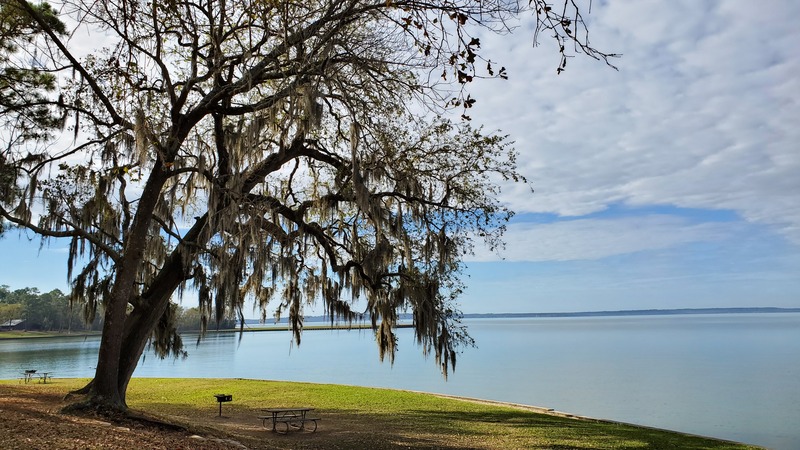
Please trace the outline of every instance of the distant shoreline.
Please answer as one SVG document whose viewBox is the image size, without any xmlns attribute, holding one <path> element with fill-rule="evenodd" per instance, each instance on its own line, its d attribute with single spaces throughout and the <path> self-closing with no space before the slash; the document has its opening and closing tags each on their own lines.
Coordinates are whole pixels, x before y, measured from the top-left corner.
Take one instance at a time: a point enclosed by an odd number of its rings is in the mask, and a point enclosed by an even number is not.
<svg viewBox="0 0 800 450">
<path fill-rule="evenodd" d="M 463 319 L 502 319 L 525 318 L 570 318 L 593 317 L 628 317 L 651 316 L 686 315 L 735 314 L 763 314 L 786 313 L 800 313 L 800 308 L 753 307 L 745 308 L 701 308 L 630 310 L 608 311 L 572 312 L 542 313 L 477 313 L 463 314 Z M 372 328 L 371 323 L 366 319 L 362 321 L 355 321 L 351 324 L 339 322 L 331 322 L 330 317 L 322 316 L 311 316 L 304 318 L 303 331 L 332 330 L 367 330 Z M 246 319 L 243 331 L 292 331 L 286 320 L 265 323 L 252 319 Z M 412 328 L 412 316 L 408 314 L 400 314 L 396 328 Z M 238 327 L 231 329 L 208 330 L 209 333 L 219 332 L 223 333 L 240 331 Z"/>
<path fill-rule="evenodd" d="M 499 319 L 522 318 L 570 318 L 593 317 L 627 317 L 650 316 L 687 315 L 733 314 L 762 314 L 785 313 L 800 313 L 800 308 L 756 307 L 742 307 L 738 308 L 691 308 L 601 311 L 534 313 L 472 313 L 463 315 L 463 319 Z M 373 328 L 368 321 L 355 321 L 351 324 L 331 321 L 329 317 L 321 316 L 309 316 L 304 319 L 304 331 L 327 330 L 364 330 Z M 1 331 L 0 339 L 15 339 L 61 337 L 80 337 L 99 336 L 100 332 L 84 332 L 74 333 L 29 331 L 31 332 L 9 331 Z M 243 331 L 249 332 L 258 331 L 284 331 L 291 330 L 286 321 L 263 323 L 255 319 L 246 319 Z M 396 328 L 409 328 L 414 326 L 409 322 L 412 318 L 410 314 L 403 314 L 398 317 L 399 323 Z M 211 334 L 237 332 L 241 330 L 237 328 L 217 329 L 210 328 L 207 332 Z M 180 334 L 197 334 L 200 330 L 183 330 Z"/>
<path fill-rule="evenodd" d="M 28 331 L 22 330 L 16 330 L 8 331 L 4 330 L 0 332 L 0 340 L 9 340 L 13 339 L 28 340 L 43 339 L 55 337 L 67 337 L 82 338 L 101 336 L 100 331 L 83 331 L 79 332 L 57 331 L 44 331 L 32 330 Z"/>
<path fill-rule="evenodd" d="M 737 307 L 735 308 L 695 308 L 661 309 L 627 310 L 568 312 L 534 313 L 466 313 L 461 316 L 465 319 L 500 318 L 553 318 L 576 317 L 596 317 L 683 315 L 719 314 L 785 313 L 800 313 L 800 308 L 756 307 Z M 331 322 L 330 317 L 324 316 L 309 316 L 304 318 L 305 323 Z M 265 326 L 265 324 L 256 319 L 245 319 L 245 326 Z M 397 320 L 406 321 L 413 319 L 411 314 L 400 314 Z M 266 326 L 272 326 L 288 324 L 285 318 L 278 322 L 270 322 Z M 359 321 L 354 321 L 353 328 L 369 328 L 368 321 L 359 327 Z M 333 327 L 338 329 L 347 328 L 347 325 L 335 322 Z M 322 328 L 317 326 L 313 328 Z"/>
<path fill-rule="evenodd" d="M 800 312 L 800 308 L 755 307 L 739 307 L 737 308 L 696 308 L 662 309 L 628 310 L 602 311 L 568 312 L 538 313 L 492 313 L 464 314 L 463 318 L 515 318 L 558 317 L 596 317 L 619 316 L 644 316 L 677 315 L 723 314 L 742 314 L 765 313 L 796 313 Z"/>
</svg>

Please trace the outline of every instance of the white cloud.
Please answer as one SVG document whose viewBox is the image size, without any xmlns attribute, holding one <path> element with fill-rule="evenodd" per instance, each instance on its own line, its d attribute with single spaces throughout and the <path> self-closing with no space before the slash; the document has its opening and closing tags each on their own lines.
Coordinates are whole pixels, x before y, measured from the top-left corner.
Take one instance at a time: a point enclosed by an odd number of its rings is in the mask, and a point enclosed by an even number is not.
<svg viewBox="0 0 800 450">
<path fill-rule="evenodd" d="M 593 5 L 590 27 L 592 43 L 606 51 L 623 53 L 618 73 L 584 57 L 571 59 L 564 74 L 555 76 L 556 50 L 546 44 L 534 50 L 524 29 L 509 37 L 483 38 L 484 53 L 508 66 L 511 79 L 498 88 L 498 82 L 485 82 L 477 87 L 478 106 L 471 114 L 476 120 L 509 133 L 521 154 L 519 164 L 537 192 L 533 195 L 517 185 L 505 189 L 505 200 L 518 212 L 544 212 L 577 217 L 620 203 L 635 205 L 672 205 L 689 208 L 734 210 L 747 221 L 769 225 L 800 245 L 800 105 L 797 94 L 800 90 L 800 28 L 793 22 L 800 14 L 800 3 L 785 1 L 762 2 L 748 6 L 738 2 L 658 2 L 629 0 Z"/>
<path fill-rule="evenodd" d="M 595 260 L 612 256 L 644 251 L 665 249 L 684 244 L 707 241 L 722 241 L 734 235 L 741 228 L 734 222 L 693 223 L 685 219 L 667 215 L 653 214 L 647 216 L 612 219 L 581 219 L 562 221 L 547 224 L 527 223 L 516 223 L 509 225 L 506 235 L 506 242 L 513 243 L 498 255 L 507 261 L 552 261 Z M 490 261 L 499 259 L 497 255 L 483 249 L 479 249 L 472 261 Z"/>
</svg>

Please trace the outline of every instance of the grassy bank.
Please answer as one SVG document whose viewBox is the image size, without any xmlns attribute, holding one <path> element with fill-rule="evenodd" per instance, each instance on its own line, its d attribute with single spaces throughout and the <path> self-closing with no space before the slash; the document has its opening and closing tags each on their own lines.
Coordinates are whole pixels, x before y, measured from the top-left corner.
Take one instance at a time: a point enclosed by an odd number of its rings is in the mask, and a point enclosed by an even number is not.
<svg viewBox="0 0 800 450">
<path fill-rule="evenodd" d="M 348 386 L 231 379 L 134 379 L 130 385 L 128 401 L 130 407 L 169 421 L 238 441 L 250 448 L 372 449 L 377 448 L 505 449 L 566 448 L 595 449 L 735 449 L 754 448 L 727 442 L 659 430 L 600 421 L 568 418 L 518 409 L 409 392 Z M 293 433 L 278 435 L 265 431 L 257 417 L 262 407 L 314 406 L 314 415 L 322 419 L 317 433 Z M 57 380 L 52 384 L 25 387 L 41 391 L 64 393 L 83 384 L 86 380 Z M 217 393 L 232 394 L 233 402 L 223 404 L 223 417 L 218 417 L 217 404 L 212 395 Z M 12 385 L 14 381 L 0 381 Z"/>
<path fill-rule="evenodd" d="M 92 331 L 60 332 L 55 331 L 0 331 L 0 340 L 5 339 L 16 339 L 39 338 L 62 337 L 72 337 L 95 336 L 99 336 L 100 332 Z"/>
</svg>

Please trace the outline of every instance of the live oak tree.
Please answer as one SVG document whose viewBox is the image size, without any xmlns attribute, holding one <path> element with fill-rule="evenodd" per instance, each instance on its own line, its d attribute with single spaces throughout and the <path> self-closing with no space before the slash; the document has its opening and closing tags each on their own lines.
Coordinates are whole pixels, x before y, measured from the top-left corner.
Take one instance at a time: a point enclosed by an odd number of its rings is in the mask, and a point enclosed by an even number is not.
<svg viewBox="0 0 800 450">
<path fill-rule="evenodd" d="M 398 314 L 410 311 L 418 343 L 447 375 L 460 347 L 471 342 L 458 320 L 455 300 L 461 291 L 461 259 L 478 239 L 495 248 L 512 213 L 497 201 L 499 180 L 525 180 L 516 172 L 515 155 L 505 137 L 472 127 L 466 114 L 475 101 L 466 89 L 478 77 L 507 77 L 506 70 L 481 54 L 478 33 L 508 31 L 505 20 L 521 14 L 533 16 L 537 31 L 552 34 L 562 55 L 561 71 L 572 51 L 605 60 L 609 56 L 591 49 L 578 7 L 570 0 L 556 8 L 538 0 L 526 5 L 503 1 L 271 0 L 64 1 L 58 14 L 75 29 L 70 39 L 50 8 L 18 0 L 2 0 L 3 13 L 23 18 L 31 33 L 10 33 L 2 62 L 4 71 L 23 60 L 18 49 L 36 57 L 34 68 L 44 80 L 14 80 L 17 97 L 2 94 L 13 105 L 2 110 L 4 144 L 0 164 L 6 186 L 0 199 L 0 217 L 46 238 L 69 238 L 68 266 L 72 300 L 103 314 L 104 325 L 95 378 L 84 389 L 90 406 L 124 411 L 126 388 L 145 346 L 151 341 L 162 355 L 181 352 L 182 343 L 175 329 L 175 294 L 196 291 L 205 324 L 233 313 L 240 315 L 248 298 L 266 315 L 270 308 L 288 317 L 299 344 L 305 306 L 319 304 L 332 319 L 350 323 L 365 316 L 373 326 L 380 356 L 395 357 Z M 65 126 L 64 133 L 47 132 L 55 126 Z M 94 40 L 78 39 L 89 31 Z"/>
</svg>

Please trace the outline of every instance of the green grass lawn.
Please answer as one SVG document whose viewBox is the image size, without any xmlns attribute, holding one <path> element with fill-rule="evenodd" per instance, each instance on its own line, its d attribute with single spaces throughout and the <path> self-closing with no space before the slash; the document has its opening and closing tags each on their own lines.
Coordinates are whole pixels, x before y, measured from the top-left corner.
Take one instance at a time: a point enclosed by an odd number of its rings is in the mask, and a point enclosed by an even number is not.
<svg viewBox="0 0 800 450">
<path fill-rule="evenodd" d="M 292 448 L 347 448 L 352 449 L 393 448 L 574 449 L 734 449 L 755 448 L 728 442 L 691 436 L 679 433 L 602 421 L 569 418 L 508 407 L 484 404 L 411 392 L 348 386 L 234 379 L 150 379 L 134 378 L 128 392 L 129 407 L 178 423 L 219 430 L 244 442 L 254 437 L 237 431 L 236 423 L 258 425 L 259 408 L 313 406 L 316 410 L 313 414 L 321 418 L 320 432 L 303 434 L 302 439 L 292 438 Z M 66 391 L 81 386 L 86 380 L 57 380 L 54 384 L 40 385 L 42 389 Z M 232 394 L 233 402 L 223 404 L 223 418 L 217 418 L 217 404 L 212 395 L 218 393 Z M 255 441 L 257 448 L 281 448 L 282 440 L 272 447 L 262 439 Z"/>
</svg>

